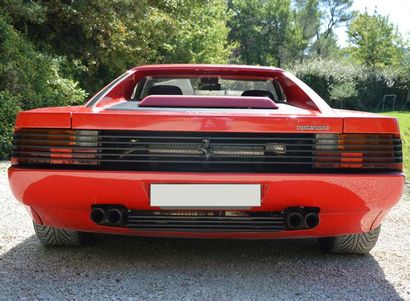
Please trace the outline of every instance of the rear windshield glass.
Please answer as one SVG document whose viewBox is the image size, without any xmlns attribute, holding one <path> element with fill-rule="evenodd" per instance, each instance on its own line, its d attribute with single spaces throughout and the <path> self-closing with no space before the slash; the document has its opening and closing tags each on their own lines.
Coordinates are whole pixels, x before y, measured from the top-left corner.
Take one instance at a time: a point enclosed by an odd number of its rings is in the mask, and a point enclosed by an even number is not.
<svg viewBox="0 0 410 301">
<path fill-rule="evenodd" d="M 275 101 L 282 101 L 281 90 L 277 90 L 278 85 L 275 81 L 268 79 L 234 79 L 219 77 L 183 77 L 179 78 L 173 77 L 154 77 L 148 76 L 139 81 L 134 90 L 133 97 L 134 100 L 141 100 L 145 97 L 151 95 L 191 95 L 214 96 L 255 96 L 268 97 Z"/>
</svg>

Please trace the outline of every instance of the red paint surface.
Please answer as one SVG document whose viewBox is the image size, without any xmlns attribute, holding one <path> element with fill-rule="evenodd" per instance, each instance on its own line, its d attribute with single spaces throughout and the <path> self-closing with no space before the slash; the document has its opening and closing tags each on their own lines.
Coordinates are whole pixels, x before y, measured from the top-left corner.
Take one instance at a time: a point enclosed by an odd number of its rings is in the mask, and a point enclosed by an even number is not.
<svg viewBox="0 0 410 301">
<path fill-rule="evenodd" d="M 247 132 L 299 132 L 296 126 L 315 125 L 325 125 L 330 127 L 327 132 L 338 133 L 342 132 L 343 119 L 334 117 L 328 118 L 312 117 L 303 115 L 284 118 L 284 114 L 265 113 L 231 113 L 211 111 L 197 111 L 193 108 L 182 112 L 168 111 L 105 111 L 85 113 L 77 113 L 72 116 L 72 127 L 75 129 L 97 129 L 146 130 L 159 131 L 163 130 L 172 131 L 206 131 Z M 303 131 L 306 132 L 316 132 L 314 131 Z"/>
</svg>

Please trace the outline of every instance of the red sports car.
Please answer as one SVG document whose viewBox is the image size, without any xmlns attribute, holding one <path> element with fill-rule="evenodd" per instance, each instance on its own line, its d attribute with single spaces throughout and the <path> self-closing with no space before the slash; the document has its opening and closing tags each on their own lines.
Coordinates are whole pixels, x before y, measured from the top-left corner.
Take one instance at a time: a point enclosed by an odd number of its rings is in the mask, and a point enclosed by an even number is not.
<svg viewBox="0 0 410 301">
<path fill-rule="evenodd" d="M 383 218 L 399 200 L 403 190 L 402 149 L 399 129 L 396 119 L 368 113 L 333 109 L 304 83 L 284 70 L 264 67 L 217 65 L 153 65 L 133 68 L 110 83 L 84 105 L 67 107 L 44 108 L 21 112 L 16 121 L 12 165 L 9 170 L 9 181 L 15 197 L 26 206 L 34 221 L 34 228 L 39 239 L 45 245 L 76 245 L 81 243 L 86 232 L 150 236 L 202 238 L 270 239 L 281 238 L 318 238 L 324 250 L 337 253 L 366 253 L 376 244 Z"/>
</svg>

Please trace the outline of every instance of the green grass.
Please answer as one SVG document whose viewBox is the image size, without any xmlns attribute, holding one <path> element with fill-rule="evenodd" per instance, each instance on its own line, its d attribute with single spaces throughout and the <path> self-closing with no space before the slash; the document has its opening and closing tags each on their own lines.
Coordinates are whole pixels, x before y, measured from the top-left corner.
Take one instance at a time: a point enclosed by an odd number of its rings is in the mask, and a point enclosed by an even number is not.
<svg viewBox="0 0 410 301">
<path fill-rule="evenodd" d="M 400 127 L 401 136 L 403 144 L 403 151 L 404 169 L 407 175 L 410 175 L 410 112 L 396 112 L 392 111 L 394 112 L 388 112 L 382 113 L 382 114 L 395 117 L 398 119 Z"/>
</svg>

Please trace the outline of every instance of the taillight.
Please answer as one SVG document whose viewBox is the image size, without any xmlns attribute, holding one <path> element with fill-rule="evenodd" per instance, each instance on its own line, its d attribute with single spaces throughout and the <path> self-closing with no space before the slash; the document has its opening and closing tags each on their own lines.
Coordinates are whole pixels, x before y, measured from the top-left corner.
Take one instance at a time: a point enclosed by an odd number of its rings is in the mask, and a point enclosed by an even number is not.
<svg viewBox="0 0 410 301">
<path fill-rule="evenodd" d="M 15 132 L 14 139 L 14 148 L 12 158 L 12 164 L 26 163 L 51 164 L 85 164 L 94 165 L 98 164 L 97 158 L 98 150 L 98 131 L 84 130 L 41 129 L 23 129 Z"/>
<path fill-rule="evenodd" d="M 400 136 L 391 134 L 316 134 L 316 143 L 314 147 L 315 157 L 315 162 L 314 166 L 317 168 L 358 168 L 381 169 L 402 170 L 402 152 Z"/>
</svg>

